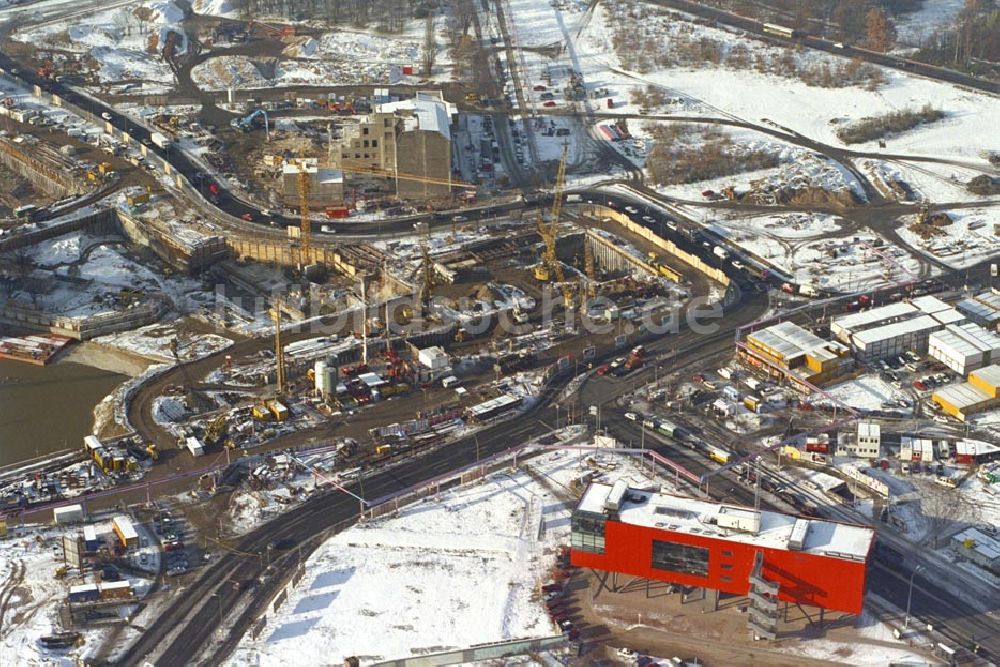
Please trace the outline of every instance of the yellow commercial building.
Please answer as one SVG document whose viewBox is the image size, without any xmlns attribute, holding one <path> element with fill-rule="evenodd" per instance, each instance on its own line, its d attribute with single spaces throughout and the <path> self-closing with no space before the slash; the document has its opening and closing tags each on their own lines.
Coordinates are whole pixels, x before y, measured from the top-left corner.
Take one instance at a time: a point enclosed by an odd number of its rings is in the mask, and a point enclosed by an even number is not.
<svg viewBox="0 0 1000 667">
<path fill-rule="evenodd" d="M 970 416 L 990 409 L 1000 404 L 1000 365 L 995 364 L 969 373 L 968 382 L 960 384 L 948 386 L 934 392 L 932 396 L 932 401 L 939 405 L 944 413 L 962 421 L 966 420 Z"/>
<path fill-rule="evenodd" d="M 803 381 L 814 385 L 828 381 L 850 370 L 854 363 L 847 346 L 835 341 L 827 341 L 791 322 L 783 322 L 749 334 L 745 340 L 745 348 L 741 349 L 740 355 L 744 363 L 763 370 L 773 377 L 790 381 L 803 389 L 807 389 Z"/>
</svg>

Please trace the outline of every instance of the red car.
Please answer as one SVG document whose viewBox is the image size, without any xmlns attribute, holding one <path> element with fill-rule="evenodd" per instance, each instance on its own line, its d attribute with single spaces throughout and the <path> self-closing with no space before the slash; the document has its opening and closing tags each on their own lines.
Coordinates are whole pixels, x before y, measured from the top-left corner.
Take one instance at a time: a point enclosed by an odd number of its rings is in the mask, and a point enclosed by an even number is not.
<svg viewBox="0 0 1000 667">
<path fill-rule="evenodd" d="M 919 391 L 926 391 L 928 388 L 926 384 L 919 380 L 915 380 L 912 384 L 913 388 Z"/>
<path fill-rule="evenodd" d="M 240 216 L 243 220 L 250 222 L 254 221 L 253 220 L 253 216 L 250 213 L 246 213 Z"/>
<path fill-rule="evenodd" d="M 547 108 L 551 108 L 556 106 L 556 102 L 551 100 L 543 102 L 542 106 Z"/>
<path fill-rule="evenodd" d="M 605 375 L 609 372 L 610 368 L 610 365 L 606 364 L 599 367 L 598 366 L 597 372 L 596 370 L 597 375 L 601 376 Z"/>
</svg>

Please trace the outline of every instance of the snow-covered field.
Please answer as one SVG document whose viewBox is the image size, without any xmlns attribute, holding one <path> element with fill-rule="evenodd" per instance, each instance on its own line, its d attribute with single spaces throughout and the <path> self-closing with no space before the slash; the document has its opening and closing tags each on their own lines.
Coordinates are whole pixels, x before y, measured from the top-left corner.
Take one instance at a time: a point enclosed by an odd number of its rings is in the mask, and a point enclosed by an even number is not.
<svg viewBox="0 0 1000 667">
<path fill-rule="evenodd" d="M 625 71 L 612 43 L 613 30 L 608 20 L 609 14 L 604 6 L 599 6 L 579 38 L 577 50 L 585 77 L 591 84 L 617 88 L 616 96 L 627 98 L 627 91 L 651 84 L 666 91 L 668 95 L 687 99 L 685 114 L 731 117 L 790 130 L 814 140 L 837 146 L 842 145 L 835 133 L 838 126 L 867 117 L 905 109 L 917 109 L 928 101 L 949 115 L 943 120 L 887 140 L 890 153 L 958 158 L 986 167 L 978 152 L 984 147 L 978 137 L 990 136 L 1000 117 L 1000 105 L 992 96 L 958 89 L 952 86 L 889 70 L 882 70 L 887 83 L 874 92 L 861 87 L 833 88 L 810 86 L 800 80 L 746 70 L 706 66 L 695 68 L 675 67 L 638 72 Z M 737 36 L 725 30 L 683 23 L 683 32 L 690 30 L 692 38 L 703 36 L 722 41 L 729 50 L 740 43 L 755 53 L 774 49 L 747 37 Z M 877 141 L 851 146 L 858 150 L 879 151 Z M 835 56 L 806 54 L 835 64 L 845 60 Z M 630 103 L 615 107 L 623 112 L 635 113 L 638 107 Z M 692 109 L 692 100 L 701 108 Z"/>
<path fill-rule="evenodd" d="M 101 11 L 69 21 L 35 22 L 14 34 L 14 38 L 43 48 L 51 48 L 72 53 L 86 54 L 96 62 L 97 78 L 103 83 L 115 83 L 131 79 L 161 84 L 172 84 L 174 75 L 159 54 L 158 46 L 164 44 L 170 31 L 179 35 L 178 52 L 182 53 L 187 47 L 183 29 L 178 25 L 184 18 L 184 11 L 171 1 L 155 0 Z"/>
<path fill-rule="evenodd" d="M 974 265 L 997 256 L 1000 251 L 1000 239 L 995 232 L 996 225 L 1000 225 L 1000 208 L 967 208 L 938 211 L 947 214 L 952 220 L 951 224 L 938 228 L 943 234 L 933 236 L 925 240 L 908 228 L 913 216 L 906 217 L 899 231 L 902 238 L 914 248 L 920 249 L 956 269 Z"/>
<path fill-rule="evenodd" d="M 95 338 L 95 342 L 159 361 L 164 360 L 172 363 L 175 359 L 170 349 L 171 341 L 178 340 L 177 354 L 181 361 L 191 361 L 222 350 L 232 344 L 232 340 L 219 335 L 209 334 L 189 335 L 179 334 L 175 326 L 163 324 L 154 324 L 129 331 Z"/>
<path fill-rule="evenodd" d="M 712 231 L 726 237 L 735 244 L 794 277 L 797 283 L 840 292 L 851 292 L 889 282 L 884 259 L 872 249 L 879 243 L 878 251 L 895 259 L 897 266 L 892 269 L 892 279 L 897 280 L 911 272 L 919 273 L 919 262 L 905 251 L 868 232 L 844 233 L 844 221 L 834 215 L 797 213 L 754 216 L 723 215 L 716 210 L 714 215 L 706 215 L 704 220 Z M 693 207 L 684 207 L 686 213 Z"/>
<path fill-rule="evenodd" d="M 909 398 L 905 392 L 896 389 L 888 384 L 875 374 L 869 374 L 828 388 L 827 391 L 836 399 L 847 405 L 862 411 L 910 412 L 910 409 L 894 405 L 896 401 Z"/>
<path fill-rule="evenodd" d="M 79 527 L 52 527 L 36 524 L 11 527 L 8 536 L 0 541 L 0 591 L 10 592 L 10 597 L 0 610 L 0 663 L 7 665 L 72 665 L 94 657 L 110 626 L 64 628 L 60 620 L 59 606 L 66 599 L 69 585 L 84 582 L 74 569 L 70 571 L 69 578 L 57 579 L 53 574 L 63 563 L 62 536 L 79 534 Z M 76 629 L 82 633 L 83 645 L 65 649 L 47 649 L 39 643 L 39 638 L 64 629 Z M 158 550 L 151 547 L 140 551 L 154 555 L 154 560 L 141 564 L 136 556 L 132 565 L 138 569 L 155 566 Z M 141 578 L 128 576 L 138 596 L 144 595 L 149 582 Z M 110 520 L 97 526 L 98 535 L 110 533 Z M 86 580 L 91 583 L 95 579 L 88 574 Z"/>
<path fill-rule="evenodd" d="M 510 638 L 549 636 L 558 632 L 547 616 L 538 590 L 554 563 L 557 547 L 569 539 L 569 509 L 554 496 L 551 488 L 566 489 L 571 481 L 598 466 L 605 479 L 622 478 L 637 486 L 669 484 L 662 480 L 650 480 L 633 460 L 602 453 L 583 462 L 574 452 L 556 452 L 526 461 L 538 475 L 529 475 L 523 468 L 490 476 L 481 482 L 453 490 L 401 510 L 398 515 L 357 526 L 328 540 L 306 563 L 306 575 L 277 615 L 269 615 L 268 627 L 256 642 L 245 637 L 230 665 L 320 664 L 338 661 L 355 654 L 365 663 Z M 536 481 L 540 474 L 550 481 L 550 488 Z"/>
<path fill-rule="evenodd" d="M 919 10 L 901 16 L 895 23 L 897 31 L 897 43 L 913 46 L 920 46 L 926 41 L 951 26 L 966 0 L 925 0 Z"/>
</svg>

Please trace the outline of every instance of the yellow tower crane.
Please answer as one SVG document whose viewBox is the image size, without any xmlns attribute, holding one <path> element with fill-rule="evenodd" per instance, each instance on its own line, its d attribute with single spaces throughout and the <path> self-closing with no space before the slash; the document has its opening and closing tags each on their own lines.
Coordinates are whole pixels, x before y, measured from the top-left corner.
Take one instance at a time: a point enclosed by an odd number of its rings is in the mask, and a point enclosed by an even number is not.
<svg viewBox="0 0 1000 667">
<path fill-rule="evenodd" d="M 568 309 L 572 307 L 573 300 L 572 291 L 566 280 L 562 265 L 557 258 L 556 249 L 556 236 L 561 211 L 568 149 L 568 144 L 564 144 L 562 153 L 558 168 L 553 196 L 553 203 L 550 222 L 546 224 L 542 213 L 539 214 L 538 225 L 539 233 L 545 244 L 545 250 L 543 254 L 543 263 L 535 269 L 535 278 L 542 281 L 550 281 L 553 271 L 563 296 L 564 306 Z"/>
</svg>

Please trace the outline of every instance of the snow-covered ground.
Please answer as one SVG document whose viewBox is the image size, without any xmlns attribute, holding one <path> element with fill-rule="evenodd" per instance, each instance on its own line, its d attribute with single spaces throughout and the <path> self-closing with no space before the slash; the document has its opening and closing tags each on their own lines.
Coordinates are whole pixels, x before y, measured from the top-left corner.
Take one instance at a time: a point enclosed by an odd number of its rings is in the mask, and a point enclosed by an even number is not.
<svg viewBox="0 0 1000 667">
<path fill-rule="evenodd" d="M 79 317 L 111 312 L 126 305 L 121 293 L 125 290 L 167 294 L 179 308 L 186 309 L 189 300 L 200 294 L 201 283 L 179 276 L 165 278 L 127 255 L 123 247 L 125 239 L 108 236 L 96 236 L 83 232 L 74 232 L 40 242 L 30 248 L 29 256 L 39 267 L 51 267 L 46 270 L 36 269 L 32 275 L 49 284 L 48 292 L 33 295 L 19 290 L 11 295 L 19 302 L 33 302 L 38 308 L 70 317 Z M 89 251 L 86 261 L 78 261 Z"/>
<path fill-rule="evenodd" d="M 94 338 L 95 342 L 159 361 L 164 360 L 170 362 L 175 360 L 170 348 L 172 341 L 177 340 L 178 344 L 177 354 L 181 361 L 189 361 L 200 358 L 222 350 L 232 344 L 232 340 L 215 334 L 200 334 L 191 336 L 180 334 L 174 326 L 166 324 L 154 324 L 129 331 Z"/>
<path fill-rule="evenodd" d="M 902 400 L 909 400 L 907 393 L 891 386 L 875 374 L 861 376 L 855 379 L 827 388 L 828 393 L 842 403 L 862 411 L 911 412 L 910 408 L 899 407 L 896 402 Z M 817 400 L 816 404 L 824 404 L 826 400 Z"/>
<path fill-rule="evenodd" d="M 914 216 L 906 216 L 899 230 L 901 237 L 909 244 L 957 269 L 973 265 L 995 257 L 1000 253 L 1000 239 L 995 232 L 996 225 L 1000 224 L 1000 208 L 985 208 L 974 208 L 951 209 L 940 211 L 935 210 L 934 213 L 944 213 L 952 219 L 952 224 L 937 228 L 943 233 L 924 239 L 909 229 Z"/>
<path fill-rule="evenodd" d="M 398 515 L 362 524 L 328 540 L 307 562 L 305 576 L 277 614 L 269 614 L 268 627 L 256 642 L 245 636 L 230 665 L 278 665 L 290 662 L 316 664 L 334 662 L 353 654 L 365 663 L 510 638 L 547 636 L 559 632 L 547 615 L 538 590 L 554 563 L 557 547 L 569 539 L 569 509 L 556 498 L 551 488 L 562 490 L 590 470 L 603 470 L 602 479 L 627 479 L 631 485 L 669 488 L 667 480 L 651 480 L 634 460 L 606 453 L 581 459 L 573 452 L 552 452 L 525 462 L 536 474 L 520 469 L 492 475 L 481 482 L 452 490 L 400 510 Z M 543 476 L 549 485 L 536 481 Z"/>
<path fill-rule="evenodd" d="M 978 153 L 984 147 L 979 137 L 990 136 L 1000 117 L 1000 106 L 993 97 L 891 70 L 881 70 L 886 83 L 874 91 L 862 87 L 830 88 L 808 85 L 798 79 L 725 66 L 673 67 L 659 68 L 653 63 L 647 72 L 625 71 L 613 45 L 614 27 L 610 21 L 608 7 L 600 4 L 576 41 L 575 52 L 585 79 L 593 86 L 608 86 L 616 99 L 615 112 L 636 113 L 639 106 L 629 101 L 630 91 L 652 84 L 675 100 L 667 110 L 682 109 L 684 114 L 733 118 L 789 130 L 831 145 L 842 145 L 835 133 L 839 125 L 901 109 L 917 109 L 929 101 L 949 115 L 943 120 L 888 139 L 888 151 L 893 153 L 957 158 L 986 167 L 986 162 Z M 757 54 L 775 55 L 776 48 L 753 39 L 724 30 L 661 17 L 647 17 L 642 23 L 663 22 L 664 35 L 658 40 L 666 50 L 680 32 L 693 40 L 702 36 L 722 42 L 726 57 L 738 44 Z M 790 51 L 792 58 L 808 58 L 820 64 L 841 65 L 847 58 L 810 53 L 797 55 Z M 858 150 L 879 151 L 877 141 L 851 146 Z M 632 45 L 641 46 L 638 39 Z"/>
<path fill-rule="evenodd" d="M 0 543 L 0 591 L 10 591 L 10 597 L 0 610 L 0 621 L 4 630 L 0 635 L 0 662 L 7 665 L 70 665 L 95 656 L 102 640 L 110 626 L 64 628 L 60 622 L 59 606 L 66 599 L 69 584 L 84 583 L 73 569 L 67 579 L 57 579 L 53 574 L 63 563 L 62 535 L 77 535 L 80 529 L 76 526 L 51 528 L 45 525 L 28 524 L 24 526 L 11 526 L 9 534 Z M 64 629 L 77 629 L 83 634 L 82 646 L 64 649 L 47 649 L 39 643 L 39 638 Z M 149 583 L 138 578 L 129 577 L 138 595 L 144 594 Z M 98 533 L 109 532 L 110 521 Z M 87 581 L 95 581 L 88 574 Z"/>
<path fill-rule="evenodd" d="M 870 233 L 865 232 L 843 233 L 844 221 L 833 215 L 799 213 L 745 216 L 702 209 L 702 220 L 714 231 L 752 254 L 794 277 L 797 283 L 840 292 L 850 292 L 888 283 L 885 260 L 871 248 L 876 248 L 879 252 L 893 257 L 896 261 L 891 278 L 897 280 L 906 275 L 905 271 L 919 273 L 919 265 L 916 259 L 903 250 Z M 685 213 L 700 210 L 694 207 L 682 207 Z"/>
<path fill-rule="evenodd" d="M 951 26 L 965 3 L 965 0 L 925 0 L 919 10 L 902 15 L 895 22 L 897 33 L 897 43 L 906 45 L 918 47 Z"/>
<path fill-rule="evenodd" d="M 178 25 L 184 18 L 184 12 L 174 2 L 155 0 L 116 7 L 66 21 L 45 21 L 29 23 L 27 27 L 15 33 L 14 38 L 39 47 L 87 55 L 96 61 L 97 79 L 103 83 L 116 83 L 132 79 L 168 85 L 173 83 L 173 75 L 168 65 L 159 54 L 159 47 L 165 42 L 169 31 L 179 35 L 177 52 L 182 53 L 187 47 L 183 29 Z"/>
<path fill-rule="evenodd" d="M 238 18 L 238 12 L 232 0 L 192 0 L 192 9 L 195 13 L 204 15 L 231 18 Z"/>
</svg>

